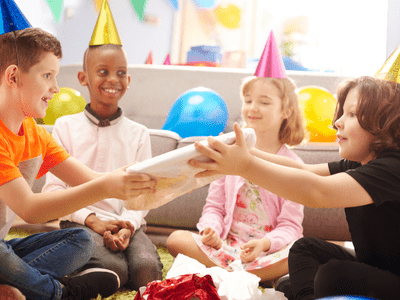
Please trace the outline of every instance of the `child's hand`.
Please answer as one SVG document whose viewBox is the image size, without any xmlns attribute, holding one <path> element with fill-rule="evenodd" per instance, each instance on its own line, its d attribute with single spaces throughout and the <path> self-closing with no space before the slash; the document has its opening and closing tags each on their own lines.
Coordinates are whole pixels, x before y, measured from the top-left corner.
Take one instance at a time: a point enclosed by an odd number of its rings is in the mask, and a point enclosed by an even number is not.
<svg viewBox="0 0 400 300">
<path fill-rule="evenodd" d="M 264 251 L 268 251 L 270 247 L 270 241 L 267 237 L 263 239 L 255 239 L 248 242 L 244 244 L 240 247 L 242 251 L 241 250 L 240 259 L 241 259 L 243 263 L 247 263 L 252 262 L 258 257 L 260 253 Z"/>
<path fill-rule="evenodd" d="M 215 161 L 211 162 L 203 162 L 193 159 L 189 161 L 189 164 L 195 167 L 204 169 L 206 170 L 195 175 L 197 178 L 206 177 L 218 174 L 237 175 L 241 175 L 247 169 L 252 156 L 249 152 L 243 133 L 238 124 L 235 122 L 234 127 L 236 138 L 234 145 L 227 145 L 211 137 L 207 140 L 209 144 L 213 149 L 203 145 L 199 142 L 195 142 L 195 146 L 198 151 Z"/>
<path fill-rule="evenodd" d="M 103 237 L 103 242 L 105 246 L 109 249 L 113 251 L 123 251 L 128 247 L 131 235 L 131 231 L 128 229 L 123 228 L 125 229 L 122 229 L 118 232 L 112 235 L 110 231 L 106 231 Z"/>
<path fill-rule="evenodd" d="M 202 235 L 202 239 L 201 240 L 203 244 L 207 246 L 212 247 L 218 250 L 219 249 L 222 247 L 222 241 L 218 234 L 212 229 L 210 227 L 206 227 L 208 228 L 205 228 L 201 235 Z"/>
<path fill-rule="evenodd" d="M 87 217 L 85 221 L 85 225 L 92 229 L 94 231 L 103 236 L 105 232 L 108 231 L 115 233 L 117 233 L 120 229 L 125 228 L 129 229 L 132 233 L 133 234 L 135 230 L 135 229 L 131 222 L 127 221 L 119 220 L 111 220 L 105 221 L 98 218 L 95 214 L 92 214 Z"/>
<path fill-rule="evenodd" d="M 130 173 L 126 172 L 127 165 L 125 167 L 118 169 L 103 176 L 104 181 L 104 187 L 106 190 L 106 192 L 109 196 L 106 198 L 116 198 L 124 200 L 131 200 L 135 198 L 140 195 L 147 194 L 155 193 L 156 181 L 146 174 L 136 173 Z"/>
</svg>

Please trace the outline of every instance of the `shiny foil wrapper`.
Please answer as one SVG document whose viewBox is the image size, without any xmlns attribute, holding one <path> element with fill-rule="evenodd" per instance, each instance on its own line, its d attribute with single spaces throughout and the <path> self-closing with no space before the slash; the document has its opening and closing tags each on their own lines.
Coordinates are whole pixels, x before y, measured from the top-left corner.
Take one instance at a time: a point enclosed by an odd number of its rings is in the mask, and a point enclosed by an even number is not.
<svg viewBox="0 0 400 300">
<path fill-rule="evenodd" d="M 148 284 L 143 293 L 141 288 L 134 299 L 135 300 L 177 300 L 175 299 L 184 300 L 194 299 L 203 300 L 220 300 L 217 290 L 210 275 L 187 274 L 160 281 L 153 281 Z"/>
</svg>

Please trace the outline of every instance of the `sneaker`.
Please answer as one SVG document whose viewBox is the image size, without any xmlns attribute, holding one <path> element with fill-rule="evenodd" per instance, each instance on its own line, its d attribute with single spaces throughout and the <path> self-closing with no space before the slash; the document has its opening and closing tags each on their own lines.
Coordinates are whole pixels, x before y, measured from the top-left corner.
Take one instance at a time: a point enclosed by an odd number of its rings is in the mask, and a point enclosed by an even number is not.
<svg viewBox="0 0 400 300">
<path fill-rule="evenodd" d="M 289 275 L 285 275 L 278 279 L 275 285 L 275 290 L 283 293 L 285 297 L 289 299 L 289 296 L 291 292 L 290 280 Z"/>
<path fill-rule="evenodd" d="M 64 285 L 62 299 L 75 300 L 88 300 L 93 298 L 97 298 L 99 294 L 104 298 L 108 297 L 117 292 L 120 286 L 120 280 L 118 275 L 114 272 L 110 270 L 99 268 L 91 268 L 85 270 L 78 274 L 72 277 L 66 277 L 59 279 L 60 283 Z"/>
</svg>

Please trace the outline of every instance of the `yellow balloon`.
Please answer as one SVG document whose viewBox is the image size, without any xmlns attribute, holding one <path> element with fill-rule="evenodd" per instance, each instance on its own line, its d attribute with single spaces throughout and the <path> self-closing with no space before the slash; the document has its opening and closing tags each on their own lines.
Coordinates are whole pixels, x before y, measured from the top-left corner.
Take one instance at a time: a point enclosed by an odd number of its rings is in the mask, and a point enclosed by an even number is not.
<svg viewBox="0 0 400 300">
<path fill-rule="evenodd" d="M 299 89 L 297 92 L 299 103 L 303 113 L 305 124 L 310 136 L 310 142 L 334 142 L 336 139 L 336 131 L 332 127 L 332 122 L 336 107 L 336 99 L 331 93 L 323 88 L 315 86 L 308 86 Z"/>
<path fill-rule="evenodd" d="M 336 132 L 337 131 L 332 128 L 330 123 L 328 124 L 320 122 L 310 122 L 306 127 L 307 130 L 309 134 L 309 142 L 315 142 L 326 143 L 335 142 L 336 140 Z"/>
<path fill-rule="evenodd" d="M 72 88 L 65 87 L 61 87 L 59 93 L 55 94 L 52 99 L 48 103 L 48 107 L 46 111 L 46 116 L 42 120 L 38 120 L 38 123 L 49 125 L 53 125 L 55 123 L 56 119 L 62 116 L 67 115 L 75 114 L 83 111 L 87 103 L 84 98 L 79 91 Z"/>
<path fill-rule="evenodd" d="M 228 4 L 227 6 L 223 6 L 219 5 L 219 6 L 215 8 L 215 13 L 220 23 L 224 26 L 231 29 L 234 29 L 239 27 L 241 18 L 241 10 L 237 6 L 232 4 Z"/>
</svg>

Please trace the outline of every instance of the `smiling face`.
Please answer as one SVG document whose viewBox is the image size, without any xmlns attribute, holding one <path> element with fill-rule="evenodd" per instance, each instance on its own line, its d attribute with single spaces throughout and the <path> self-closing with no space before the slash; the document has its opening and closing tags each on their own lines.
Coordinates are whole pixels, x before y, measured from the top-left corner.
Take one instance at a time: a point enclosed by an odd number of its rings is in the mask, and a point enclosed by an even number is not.
<svg viewBox="0 0 400 300">
<path fill-rule="evenodd" d="M 282 93 L 273 83 L 269 84 L 264 81 L 256 80 L 248 90 L 243 93 L 242 115 L 247 127 L 253 128 L 258 133 L 263 133 L 270 134 L 271 136 L 278 136 L 281 125 L 284 118 L 282 111 L 282 103 L 281 99 Z"/>
<path fill-rule="evenodd" d="M 361 162 L 362 164 L 366 164 L 375 157 L 374 153 L 370 152 L 370 146 L 375 137 L 360 126 L 357 116 L 357 112 L 359 97 L 359 91 L 357 88 L 353 88 L 348 93 L 343 106 L 343 113 L 341 117 L 335 121 L 335 125 L 338 130 L 337 134 L 339 142 L 339 154 L 344 158 L 353 161 Z"/>
<path fill-rule="evenodd" d="M 56 78 L 59 72 L 59 59 L 52 52 L 47 52 L 43 54 L 43 58 L 38 63 L 34 65 L 26 72 L 20 72 L 20 95 L 19 99 L 22 112 L 26 117 L 43 118 L 46 114 L 46 110 L 48 106 L 48 101 L 53 98 L 54 93 L 59 93 L 59 88 L 57 84 Z"/>
<path fill-rule="evenodd" d="M 83 86 L 88 86 L 90 94 L 91 109 L 95 111 L 99 116 L 108 117 L 114 114 L 117 110 L 119 101 L 126 91 L 130 81 L 130 77 L 127 73 L 127 61 L 125 53 L 121 47 L 117 47 L 107 45 L 88 49 L 86 59 L 85 58 L 86 66 L 85 71 L 79 72 L 78 79 Z"/>
</svg>

